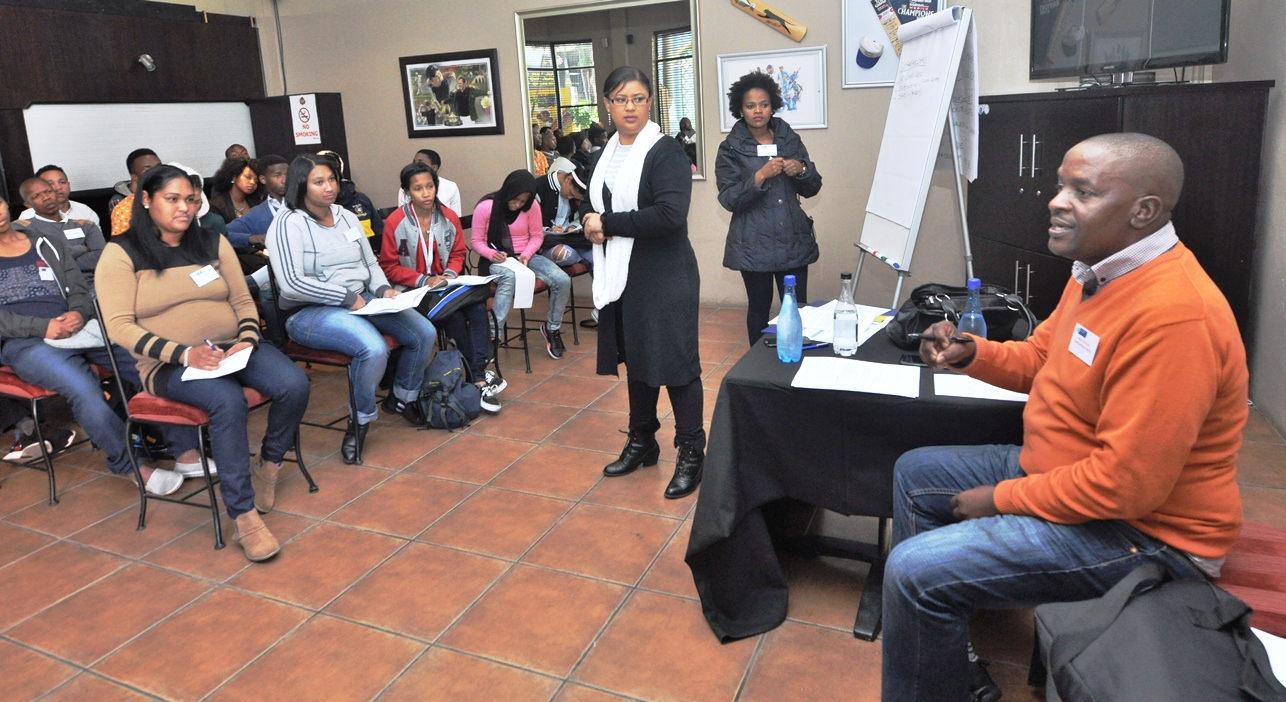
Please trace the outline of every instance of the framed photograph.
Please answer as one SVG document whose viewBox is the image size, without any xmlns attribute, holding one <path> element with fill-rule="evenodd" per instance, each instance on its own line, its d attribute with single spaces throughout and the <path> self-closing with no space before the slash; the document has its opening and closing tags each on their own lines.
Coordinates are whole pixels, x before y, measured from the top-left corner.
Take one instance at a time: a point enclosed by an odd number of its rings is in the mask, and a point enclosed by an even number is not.
<svg viewBox="0 0 1286 702">
<path fill-rule="evenodd" d="M 495 49 L 403 57 L 399 59 L 408 133 L 408 138 L 505 134 L 499 83 L 498 53 Z"/>
<path fill-rule="evenodd" d="M 730 132 L 736 121 L 727 109 L 727 96 L 732 84 L 742 76 L 752 72 L 763 72 L 774 78 L 780 86 L 784 107 L 775 114 L 796 129 L 818 129 L 827 127 L 826 72 L 826 46 L 718 55 L 718 75 L 720 95 L 721 132 Z"/>
<path fill-rule="evenodd" d="M 892 86 L 897 75 L 900 46 L 895 46 L 893 39 L 900 25 L 943 10 L 944 0 L 842 0 L 842 33 L 843 39 L 842 88 L 856 88 Z"/>
</svg>

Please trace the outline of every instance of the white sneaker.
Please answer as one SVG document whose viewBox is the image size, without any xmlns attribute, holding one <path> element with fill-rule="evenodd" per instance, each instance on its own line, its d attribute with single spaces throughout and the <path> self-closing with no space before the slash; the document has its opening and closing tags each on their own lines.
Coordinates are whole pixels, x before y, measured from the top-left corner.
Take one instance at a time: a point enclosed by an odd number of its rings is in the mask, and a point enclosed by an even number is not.
<svg viewBox="0 0 1286 702">
<path fill-rule="evenodd" d="M 146 491 L 151 494 L 157 496 L 167 496 L 174 493 L 180 489 L 184 481 L 184 477 L 173 471 L 160 469 L 154 469 L 146 485 Z"/>
<path fill-rule="evenodd" d="M 204 472 L 199 461 L 188 463 L 176 462 L 173 471 L 184 478 L 199 478 L 204 477 Z M 207 458 L 210 474 L 213 476 L 218 474 L 217 467 L 213 458 Z"/>
<path fill-rule="evenodd" d="M 484 376 L 484 381 L 493 395 L 500 394 L 507 386 L 507 381 L 491 370 L 486 370 Z"/>
<path fill-rule="evenodd" d="M 501 409 L 501 405 L 495 397 L 495 391 L 488 387 L 481 388 L 480 409 L 490 413 L 498 413 Z"/>
</svg>

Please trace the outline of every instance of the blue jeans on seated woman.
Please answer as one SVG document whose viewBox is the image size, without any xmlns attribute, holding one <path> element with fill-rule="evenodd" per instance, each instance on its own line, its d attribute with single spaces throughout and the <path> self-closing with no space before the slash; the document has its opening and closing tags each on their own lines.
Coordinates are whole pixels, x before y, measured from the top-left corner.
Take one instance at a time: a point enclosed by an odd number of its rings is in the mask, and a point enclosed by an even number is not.
<svg viewBox="0 0 1286 702">
<path fill-rule="evenodd" d="M 287 319 L 286 328 L 289 337 L 297 343 L 314 348 L 339 352 L 353 357 L 349 372 L 355 398 L 359 424 L 368 424 L 378 417 L 375 394 L 388 362 L 389 348 L 380 334 L 388 334 L 401 344 L 402 350 L 394 381 L 393 394 L 400 400 L 411 404 L 418 398 L 427 366 L 435 350 L 436 330 L 432 323 L 414 309 L 388 314 L 364 316 L 353 315 L 347 308 L 313 305 L 295 313 Z M 373 297 L 366 293 L 363 298 L 369 302 Z"/>
<path fill-rule="evenodd" d="M 10 366 L 21 379 L 57 393 L 70 404 L 75 418 L 92 442 L 106 454 L 108 468 L 114 473 L 123 474 L 131 471 L 124 423 L 106 402 L 100 381 L 89 365 L 94 364 L 110 369 L 111 363 L 105 348 L 69 349 L 56 348 L 37 338 L 7 339 L 0 351 L 0 363 Z M 167 442 L 175 456 L 198 446 L 196 429 L 166 426 L 164 433 Z M 124 382 L 136 391 L 141 385 L 134 360 L 124 348 L 114 344 L 111 348 Z"/>
<path fill-rule="evenodd" d="M 219 470 L 220 488 L 228 516 L 233 520 L 252 509 L 254 494 L 250 478 L 250 450 L 247 423 L 248 408 L 242 387 L 252 388 L 272 399 L 260 456 L 267 462 L 280 463 L 286 452 L 293 447 L 294 437 L 307 407 L 310 391 L 309 380 L 302 370 L 274 347 L 262 343 L 252 353 L 245 369 L 236 373 L 216 378 L 182 381 L 182 368 L 174 370 L 164 388 L 156 388 L 165 398 L 200 408 L 210 416 L 210 448 Z"/>
<path fill-rule="evenodd" d="M 536 255 L 529 260 L 528 267 L 536 277 L 548 286 L 550 294 L 550 301 L 547 317 L 548 328 L 552 331 L 560 328 L 570 292 L 570 279 L 557 264 L 541 255 Z M 495 282 L 497 287 L 492 310 L 499 325 L 503 327 L 514 300 L 516 281 L 516 277 L 513 271 L 503 266 L 493 265 L 490 269 L 490 274 L 500 276 Z"/>
<path fill-rule="evenodd" d="M 1198 579 L 1205 576 L 1183 553 L 1118 520 L 1099 520 L 1076 524 L 1058 524 L 1035 517 L 1006 515 L 959 522 L 953 515 L 950 499 L 961 491 L 1025 476 L 1018 462 L 1021 446 L 922 447 L 902 455 L 895 466 L 893 549 L 886 563 L 883 584 L 883 701 L 969 700 L 967 645 L 969 640 L 968 617 L 975 610 L 1026 608 L 1049 602 L 1078 601 L 1099 597 L 1134 569 L 1147 563 L 1160 563 L 1176 578 Z"/>
</svg>

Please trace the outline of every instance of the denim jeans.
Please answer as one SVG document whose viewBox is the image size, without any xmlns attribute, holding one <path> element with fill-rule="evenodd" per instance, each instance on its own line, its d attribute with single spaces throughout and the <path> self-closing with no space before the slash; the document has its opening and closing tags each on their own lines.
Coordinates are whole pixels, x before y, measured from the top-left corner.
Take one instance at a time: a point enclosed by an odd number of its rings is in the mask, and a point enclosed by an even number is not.
<svg viewBox="0 0 1286 702">
<path fill-rule="evenodd" d="M 491 349 L 488 312 L 485 303 L 475 303 L 458 310 L 441 322 L 442 328 L 449 338 L 453 340 L 464 357 L 474 382 L 483 380 Z"/>
<path fill-rule="evenodd" d="M 1020 446 L 923 447 L 903 454 L 895 466 L 893 550 L 887 560 L 883 584 L 883 701 L 964 701 L 968 699 L 968 615 L 978 609 L 1029 608 L 1041 603 L 1084 600 L 1099 597 L 1134 569 L 1149 562 L 1160 563 L 1177 578 L 1205 577 L 1183 553 L 1118 520 L 1102 520 L 1067 526 L 1028 516 L 1005 515 L 959 522 L 952 516 L 951 497 L 962 491 L 1025 475 L 1018 462 Z"/>
<path fill-rule="evenodd" d="M 531 258 L 528 264 L 530 270 L 549 287 L 550 299 L 547 321 L 550 330 L 556 330 L 560 328 L 570 292 L 570 279 L 562 269 L 551 260 L 540 255 Z M 501 276 L 495 281 L 497 286 L 493 310 L 498 324 L 502 327 L 512 306 L 515 292 L 515 273 L 506 267 L 493 265 L 490 269 L 491 274 Z"/>
<path fill-rule="evenodd" d="M 359 424 L 368 424 L 378 417 L 375 394 L 388 362 L 389 350 L 381 334 L 388 334 L 403 346 L 394 382 L 393 395 L 407 403 L 417 400 L 423 382 L 425 371 L 435 349 L 436 331 L 432 323 L 414 309 L 388 314 L 364 316 L 353 315 L 347 308 L 313 305 L 293 314 L 286 323 L 287 333 L 292 340 L 309 347 L 340 352 L 353 358 L 349 371 L 354 393 Z M 373 298 L 369 295 L 363 295 L 368 301 Z"/>
<path fill-rule="evenodd" d="M 239 372 L 217 378 L 183 381 L 181 371 L 173 372 L 165 388 L 157 388 L 166 398 L 200 408 L 210 416 L 211 451 L 219 470 L 221 492 L 228 516 L 233 519 L 253 509 L 254 492 L 251 485 L 249 456 L 250 452 L 247 424 L 248 409 L 242 386 L 252 388 L 271 398 L 267 426 L 260 454 L 265 461 L 279 463 L 293 444 L 295 433 L 306 410 L 311 387 L 305 373 L 281 352 L 268 344 L 261 344 L 251 355 L 246 368 Z"/>
<path fill-rule="evenodd" d="M 547 258 L 561 267 L 568 267 L 582 261 L 591 266 L 593 262 L 592 250 L 580 250 L 565 244 L 560 244 L 543 251 L 540 256 Z"/>
<path fill-rule="evenodd" d="M 55 392 L 67 400 L 77 421 L 93 443 L 105 452 L 109 469 L 118 474 L 128 473 L 131 469 L 123 421 L 106 402 L 99 379 L 90 367 L 91 362 L 109 369 L 111 363 L 105 348 L 71 349 L 54 348 L 37 337 L 5 340 L 0 356 L 0 362 L 11 367 L 21 379 Z M 190 428 L 167 427 L 164 435 L 175 456 L 198 446 L 196 431 Z M 135 392 L 141 385 L 134 360 L 124 348 L 114 344 L 111 347 L 123 379 Z"/>
</svg>

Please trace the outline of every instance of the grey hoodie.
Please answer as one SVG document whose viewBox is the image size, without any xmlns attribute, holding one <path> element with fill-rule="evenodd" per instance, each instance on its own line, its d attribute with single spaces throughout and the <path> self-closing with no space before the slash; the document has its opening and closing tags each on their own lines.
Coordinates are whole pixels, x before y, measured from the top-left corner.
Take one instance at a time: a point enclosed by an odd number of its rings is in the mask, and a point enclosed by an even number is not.
<svg viewBox="0 0 1286 702">
<path fill-rule="evenodd" d="M 369 293 L 379 298 L 391 286 L 379 265 L 357 216 L 338 205 L 331 205 L 335 226 L 326 228 L 302 210 L 285 210 L 276 217 L 266 239 L 269 258 L 280 292 L 282 307 L 287 310 L 316 304 L 351 308 L 359 294 Z M 348 235 L 354 229 L 361 234 Z"/>
<path fill-rule="evenodd" d="M 47 237 L 29 231 L 25 233 L 32 242 L 37 255 L 53 272 L 70 311 L 78 312 L 86 322 L 95 317 L 89 286 L 64 243 L 53 237 Z M 19 314 L 0 309 L 0 339 L 33 338 L 44 338 L 50 319 Z"/>
</svg>

